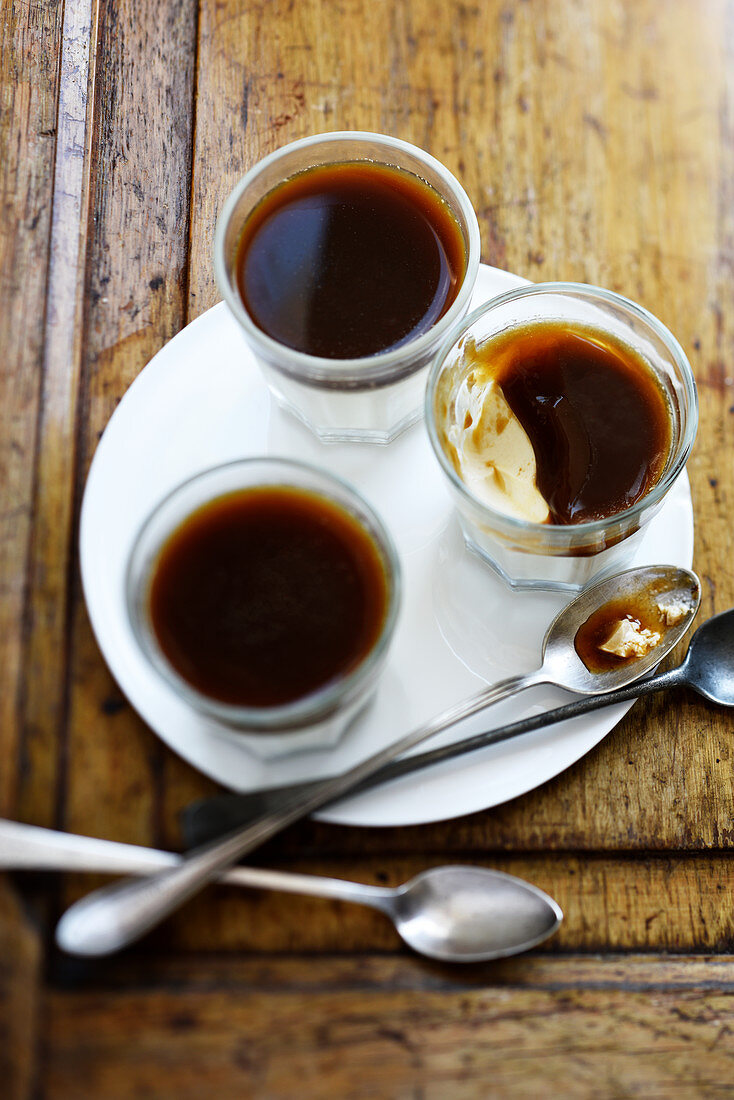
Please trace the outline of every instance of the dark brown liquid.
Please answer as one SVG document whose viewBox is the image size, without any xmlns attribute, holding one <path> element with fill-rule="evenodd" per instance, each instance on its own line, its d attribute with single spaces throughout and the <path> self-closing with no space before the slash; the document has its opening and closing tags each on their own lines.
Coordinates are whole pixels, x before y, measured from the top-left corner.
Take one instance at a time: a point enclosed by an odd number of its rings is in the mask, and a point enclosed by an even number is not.
<svg viewBox="0 0 734 1100">
<path fill-rule="evenodd" d="M 230 704 L 257 707 L 277 706 L 304 697 L 357 665 L 374 646 L 385 620 L 388 590 L 382 556 L 370 534 L 346 511 L 317 495 L 283 486 L 240 491 L 217 499 L 192 514 L 167 541 L 156 565 L 150 591 L 150 616 L 159 645 L 171 664 L 185 680 L 205 695 Z"/>
<path fill-rule="evenodd" d="M 464 238 L 455 217 L 435 190 L 412 174 L 368 161 L 321 166 L 299 173 L 272 190 L 255 209 L 246 224 L 237 257 L 237 280 L 241 297 L 254 323 L 278 342 L 311 355 L 340 359 L 363 357 L 401 345 L 428 330 L 445 313 L 457 295 L 466 266 Z"/>
<path fill-rule="evenodd" d="M 492 363 L 492 371 L 509 405 L 529 436 L 536 458 L 538 488 L 547 501 L 553 524 L 572 524 L 611 516 L 633 505 L 660 479 L 671 445 L 671 415 L 668 401 L 652 370 L 637 353 L 599 332 L 582 329 L 573 330 L 561 322 L 540 322 L 519 331 L 513 330 L 481 350 Z"/>
<path fill-rule="evenodd" d="M 574 641 L 576 652 L 590 672 L 599 673 L 611 670 L 640 659 L 637 655 L 623 657 L 601 650 L 600 646 L 608 641 L 618 623 L 628 617 L 635 621 L 638 627 L 654 631 L 662 636 L 668 628 L 663 615 L 657 606 L 656 599 L 657 592 L 654 588 L 649 592 L 626 597 L 608 602 L 592 614 L 579 628 Z"/>
</svg>

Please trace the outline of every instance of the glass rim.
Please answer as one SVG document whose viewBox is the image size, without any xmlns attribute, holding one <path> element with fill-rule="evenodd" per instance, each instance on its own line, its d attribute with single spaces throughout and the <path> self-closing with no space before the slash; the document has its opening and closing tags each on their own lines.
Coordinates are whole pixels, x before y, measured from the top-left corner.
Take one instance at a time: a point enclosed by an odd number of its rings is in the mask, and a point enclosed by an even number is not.
<svg viewBox="0 0 734 1100">
<path fill-rule="evenodd" d="M 344 130 L 311 135 L 282 146 L 258 161 L 239 179 L 227 197 L 217 220 L 213 243 L 213 258 L 215 277 L 220 293 L 253 344 L 266 353 L 269 364 L 290 377 L 323 388 L 343 388 L 343 382 L 352 383 L 351 388 L 365 388 L 392 383 L 410 375 L 423 366 L 422 357 L 430 351 L 464 312 L 473 291 L 479 269 L 481 245 L 477 215 L 467 194 L 460 182 L 440 161 L 416 145 L 388 135 L 370 131 Z M 364 141 L 403 152 L 426 164 L 442 180 L 447 192 L 456 203 L 466 224 L 466 267 L 460 288 L 450 307 L 427 331 L 395 348 L 361 357 L 338 359 L 310 355 L 282 344 L 268 335 L 253 322 L 233 284 L 226 258 L 225 241 L 231 219 L 244 192 L 269 167 L 288 154 L 317 145 L 327 145 L 338 141 Z M 391 163 L 366 156 L 355 156 L 344 160 Z M 412 363 L 401 370 L 394 370 L 408 354 Z"/>
<path fill-rule="evenodd" d="M 603 533 L 613 524 L 628 525 L 635 522 L 642 512 L 660 502 L 682 471 L 692 450 L 698 428 L 698 395 L 694 376 L 687 357 L 677 339 L 663 323 L 644 307 L 620 294 L 591 284 L 562 281 L 526 285 L 510 290 L 485 302 L 459 321 L 447 335 L 432 362 L 427 381 L 424 409 L 429 441 L 442 469 L 459 495 L 473 506 L 491 516 L 496 528 L 510 537 L 525 533 L 541 536 L 556 546 L 569 542 L 581 542 Z M 437 379 L 448 355 L 475 322 L 498 307 L 518 299 L 553 293 L 573 296 L 582 294 L 599 302 L 623 307 L 647 325 L 661 339 L 678 368 L 689 406 L 675 456 L 669 467 L 651 489 L 631 506 L 610 516 L 574 524 L 542 524 L 507 515 L 494 509 L 470 492 L 451 464 L 439 438 L 434 415 L 434 395 Z"/>
<path fill-rule="evenodd" d="M 265 456 L 253 456 L 207 467 L 179 483 L 157 502 L 141 522 L 129 552 L 125 572 L 125 601 L 129 625 L 141 653 L 169 686 L 196 709 L 244 733 L 298 733 L 300 729 L 334 713 L 343 700 L 347 706 L 361 684 L 385 654 L 394 633 L 402 598 L 402 570 L 396 546 L 386 526 L 360 491 L 344 479 L 314 464 L 294 459 Z M 161 551 L 175 531 L 192 515 L 207 504 L 231 493 L 264 487 L 280 486 L 322 496 L 349 513 L 367 530 L 384 562 L 387 594 L 384 619 L 374 644 L 358 663 L 344 674 L 336 676 L 320 687 L 286 704 L 258 707 L 227 703 L 197 690 L 173 667 L 159 646 L 148 612 L 150 582 Z M 284 470 L 284 478 L 247 484 L 237 488 L 216 491 L 189 509 L 176 521 L 169 524 L 163 536 L 155 540 L 152 551 L 146 551 L 144 541 L 155 521 L 183 495 L 198 483 L 214 476 L 241 468 L 252 469 L 259 465 Z M 330 484 L 342 493 L 343 499 L 325 489 L 302 484 L 295 479 L 299 471 Z"/>
</svg>

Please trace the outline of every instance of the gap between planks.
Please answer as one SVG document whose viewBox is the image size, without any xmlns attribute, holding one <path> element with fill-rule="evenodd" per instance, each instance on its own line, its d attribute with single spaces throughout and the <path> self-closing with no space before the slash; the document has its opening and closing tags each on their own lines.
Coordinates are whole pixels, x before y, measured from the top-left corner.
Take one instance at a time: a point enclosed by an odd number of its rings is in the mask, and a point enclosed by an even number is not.
<svg viewBox="0 0 734 1100">
<path fill-rule="evenodd" d="M 638 992 L 708 990 L 734 993 L 734 955 L 716 956 L 644 953 L 589 955 L 574 953 L 559 955 L 533 954 L 469 967 L 444 965 L 407 954 L 327 954 L 316 956 L 298 953 L 260 956 L 201 953 L 182 955 L 134 955 L 91 962 L 57 954 L 51 971 L 50 986 L 59 991 L 78 989 L 80 994 L 109 990 L 213 992 L 226 989 L 234 994 L 245 989 L 266 992 L 305 990 L 361 989 L 431 989 L 453 991 L 482 986 L 533 988 L 560 991 L 567 989 L 618 989 Z"/>
</svg>

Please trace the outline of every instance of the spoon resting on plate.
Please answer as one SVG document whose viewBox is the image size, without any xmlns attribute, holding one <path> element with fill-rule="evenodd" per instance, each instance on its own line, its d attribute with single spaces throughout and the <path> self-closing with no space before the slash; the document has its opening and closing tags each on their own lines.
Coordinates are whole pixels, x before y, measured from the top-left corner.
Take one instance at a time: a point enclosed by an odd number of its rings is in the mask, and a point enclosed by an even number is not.
<svg viewBox="0 0 734 1100">
<path fill-rule="evenodd" d="M 469 737 L 448 745 L 393 761 L 368 777 L 349 792 L 350 796 L 449 759 L 484 748 L 532 731 L 591 712 L 596 709 L 675 687 L 688 687 L 710 702 L 725 707 L 734 707 L 734 607 L 706 621 L 692 635 L 686 656 L 680 665 L 604 695 L 588 697 Z M 181 813 L 182 834 L 186 844 L 192 847 L 207 842 L 274 810 L 300 791 L 306 793 L 317 781 L 308 782 L 241 793 L 225 793 L 200 800 L 189 805 Z"/>
<path fill-rule="evenodd" d="M 516 877 L 495 870 L 470 866 L 439 866 L 428 869 L 397 887 L 383 887 L 333 878 L 240 866 L 225 872 L 220 881 L 232 885 L 343 900 L 375 908 L 390 919 L 404 942 L 419 954 L 446 962 L 469 962 L 486 961 L 524 952 L 555 933 L 564 917 L 558 904 L 540 889 Z M 0 869 L 65 870 L 146 875 L 178 865 L 182 858 L 174 853 L 70 834 L 0 819 Z"/>
<path fill-rule="evenodd" d="M 684 634 L 700 603 L 700 583 L 691 571 L 670 566 L 648 566 L 621 573 L 585 589 L 556 616 L 545 635 L 542 666 L 534 672 L 510 678 L 459 703 L 343 773 L 316 783 L 307 793 L 299 793 L 257 821 L 187 855 L 177 867 L 141 881 L 123 881 L 96 890 L 70 907 L 57 926 L 57 942 L 69 953 L 94 956 L 112 953 L 137 939 L 238 860 L 284 828 L 343 795 L 386 764 L 449 726 L 516 692 L 540 683 L 551 683 L 582 694 L 605 693 L 625 685 L 650 671 Z M 662 631 L 656 647 L 638 659 L 601 672 L 591 672 L 576 652 L 575 638 L 592 614 L 614 599 L 615 604 L 625 597 L 633 608 L 650 592 L 676 601 L 685 611 L 677 622 Z"/>
</svg>

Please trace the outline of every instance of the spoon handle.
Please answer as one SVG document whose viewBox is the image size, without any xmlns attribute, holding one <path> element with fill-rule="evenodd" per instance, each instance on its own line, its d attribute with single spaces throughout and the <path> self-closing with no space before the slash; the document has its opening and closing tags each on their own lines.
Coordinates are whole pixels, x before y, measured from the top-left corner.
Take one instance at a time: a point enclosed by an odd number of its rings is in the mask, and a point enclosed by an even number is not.
<svg viewBox="0 0 734 1100">
<path fill-rule="evenodd" d="M 502 742 L 532 731 L 591 712 L 597 709 L 632 699 L 684 683 L 684 675 L 679 667 L 606 694 L 584 697 L 559 707 L 472 736 L 451 744 L 390 762 L 349 790 L 351 796 L 435 764 Z M 275 810 L 297 794 L 306 794 L 318 785 L 319 780 L 239 794 L 228 793 L 203 799 L 188 806 L 180 813 L 184 842 L 192 847 L 209 841 Z"/>
<path fill-rule="evenodd" d="M 416 745 L 492 703 L 543 680 L 543 674 L 538 670 L 527 675 L 510 678 L 458 703 L 390 745 L 357 764 L 346 772 L 314 784 L 308 791 L 300 791 L 261 818 L 215 842 L 192 851 L 176 867 L 140 881 L 125 881 L 102 887 L 76 902 L 62 917 L 57 928 L 57 943 L 71 953 L 96 956 L 112 953 L 139 938 L 243 856 L 289 825 L 344 794 L 381 767 Z"/>
<path fill-rule="evenodd" d="M 53 830 L 0 819 L 0 868 L 7 870 L 67 871 L 147 875 L 178 865 L 182 857 L 176 853 Z M 327 877 L 251 867 L 236 867 L 225 872 L 219 881 L 230 885 L 331 898 L 370 905 L 383 910 L 394 893 L 394 889 Z"/>
</svg>

